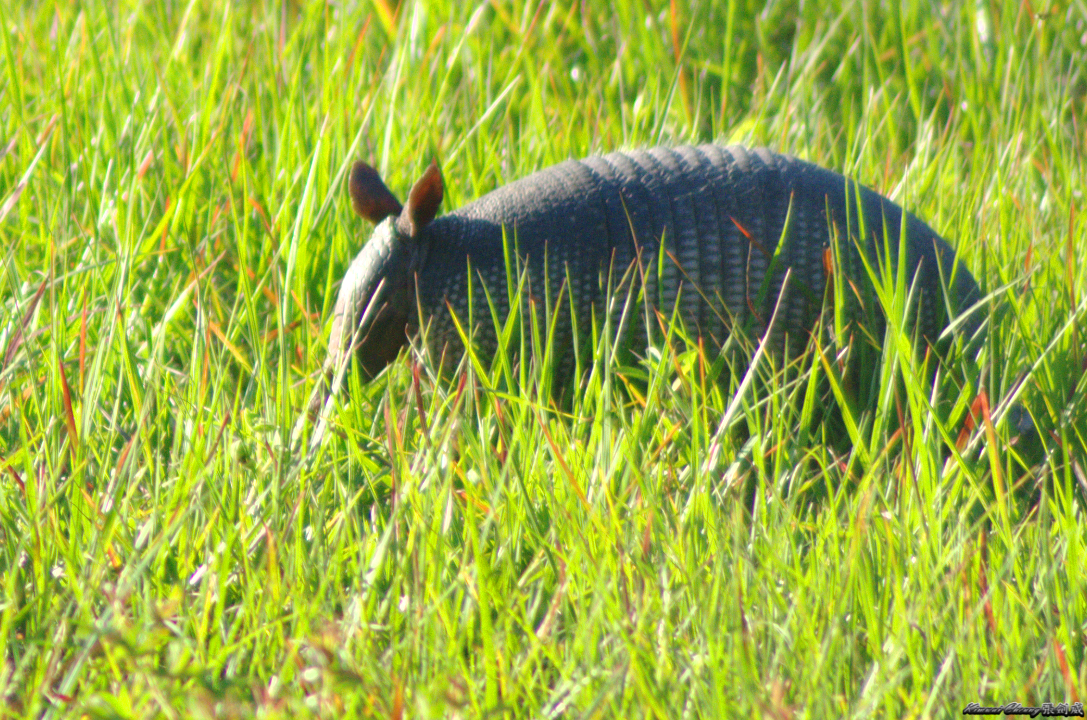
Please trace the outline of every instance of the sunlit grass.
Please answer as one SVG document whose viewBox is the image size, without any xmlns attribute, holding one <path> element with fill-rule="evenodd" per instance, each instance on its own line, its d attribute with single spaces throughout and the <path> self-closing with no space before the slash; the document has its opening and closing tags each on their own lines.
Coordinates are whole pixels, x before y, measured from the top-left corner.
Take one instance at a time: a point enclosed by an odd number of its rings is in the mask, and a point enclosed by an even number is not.
<svg viewBox="0 0 1087 720">
<path fill-rule="evenodd" d="M 1084 501 L 1087 494 L 1083 158 L 1087 156 L 1087 8 L 1080 0 L 1064 5 L 676 4 L 649 16 L 643 3 L 409 4 L 21 5 L 1 8 L 0 137 L 0 712 L 5 716 L 373 716 L 842 717 L 959 715 L 965 705 L 1081 701 L 1087 685 Z M 948 238 L 1000 309 L 977 363 L 959 354 L 933 374 L 894 331 L 870 350 L 871 387 L 845 383 L 835 346 L 786 362 L 767 354 L 748 374 L 684 341 L 669 317 L 651 319 L 660 335 L 646 358 L 578 359 L 588 375 L 580 392 L 557 404 L 536 365 L 507 357 L 463 363 L 444 379 L 406 355 L 369 386 L 348 377 L 351 401 L 334 405 L 328 439 L 309 457 L 291 448 L 290 435 L 321 367 L 337 283 L 369 231 L 350 211 L 343 178 L 353 159 L 367 159 L 401 195 L 436 157 L 446 178 L 445 210 L 567 157 L 668 142 L 761 143 L 847 173 L 911 209 Z M 1002 414 L 1015 393 L 1035 419 L 1038 440 L 1015 444 Z M 547 341 L 527 323 L 510 348 L 537 357 Z M 891 307 L 902 298 L 891 277 L 882 291 Z"/>
</svg>

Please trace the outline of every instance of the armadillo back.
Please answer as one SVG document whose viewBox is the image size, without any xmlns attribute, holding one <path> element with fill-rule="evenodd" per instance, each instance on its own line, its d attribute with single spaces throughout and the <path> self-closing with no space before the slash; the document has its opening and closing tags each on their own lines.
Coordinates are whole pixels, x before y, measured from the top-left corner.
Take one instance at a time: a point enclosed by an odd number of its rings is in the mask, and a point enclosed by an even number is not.
<svg viewBox="0 0 1087 720">
<path fill-rule="evenodd" d="M 787 269 L 789 280 L 770 339 L 774 349 L 803 347 L 821 311 L 826 283 L 824 256 L 835 234 L 840 264 L 855 282 L 867 282 L 853 238 L 858 234 L 856 187 L 839 174 L 762 148 L 754 150 L 709 145 L 617 153 L 559 164 L 505 186 L 429 225 L 431 245 L 419 288 L 423 310 L 433 316 L 430 345 L 459 344 L 444 304 L 467 316 L 467 260 L 473 270 L 473 297 L 481 350 L 493 351 L 495 345 L 484 286 L 501 314 L 508 313 L 502 228 L 506 229 L 529 273 L 529 295 L 542 303 L 545 293 L 553 297 L 569 278 L 580 329 L 584 330 L 612 271 L 617 279 L 640 255 L 647 300 L 666 313 L 678 302 L 688 329 L 718 347 L 738 327 L 762 335 L 778 302 Z M 907 213 L 907 270 L 916 271 L 920 302 L 917 322 L 923 335 L 934 341 L 947 322 L 940 277 L 951 283 L 950 304 L 956 312 L 977 300 L 979 290 L 966 268 L 954 267 L 954 252 L 931 228 Z M 863 244 L 870 258 L 878 258 L 886 229 L 892 260 L 896 259 L 902 212 L 896 204 L 862 187 L 859 191 L 869 237 Z M 644 323 L 635 323 L 634 349 L 644 346 Z M 558 329 L 557 348 L 571 341 L 568 323 Z"/>
</svg>

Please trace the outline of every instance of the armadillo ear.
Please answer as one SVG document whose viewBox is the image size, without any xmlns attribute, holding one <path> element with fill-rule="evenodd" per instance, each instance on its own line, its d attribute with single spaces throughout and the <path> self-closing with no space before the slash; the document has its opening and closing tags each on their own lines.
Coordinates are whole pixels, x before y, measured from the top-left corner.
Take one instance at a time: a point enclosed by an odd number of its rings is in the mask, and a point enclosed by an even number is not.
<svg viewBox="0 0 1087 720">
<path fill-rule="evenodd" d="M 349 179 L 349 190 L 353 207 L 357 214 L 369 220 L 376 225 L 387 217 L 400 214 L 402 210 L 401 204 L 386 186 L 376 171 L 364 162 L 356 162 L 352 168 Z"/>
<path fill-rule="evenodd" d="M 434 219 L 437 213 L 438 208 L 443 198 L 444 186 L 442 175 L 436 162 L 432 161 L 421 179 L 415 183 L 410 192 L 407 202 L 400 216 L 400 222 L 402 229 L 410 236 L 414 236 Z"/>
</svg>

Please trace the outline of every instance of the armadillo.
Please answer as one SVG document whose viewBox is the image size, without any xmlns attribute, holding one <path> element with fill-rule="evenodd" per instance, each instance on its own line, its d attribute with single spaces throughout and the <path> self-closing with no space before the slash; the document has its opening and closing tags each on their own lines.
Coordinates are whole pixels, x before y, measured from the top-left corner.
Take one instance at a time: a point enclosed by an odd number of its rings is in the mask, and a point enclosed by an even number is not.
<svg viewBox="0 0 1087 720">
<path fill-rule="evenodd" d="M 523 267 L 528 283 L 520 291 L 545 305 L 542 298 L 566 298 L 566 311 L 552 312 L 555 347 L 561 352 L 575 339 L 571 316 L 584 333 L 618 277 L 634 277 L 649 304 L 667 314 L 678 310 L 688 330 L 718 349 L 737 330 L 744 327 L 775 349 L 804 347 L 822 309 L 832 267 L 842 267 L 851 286 L 863 285 L 869 276 L 861 256 L 866 254 L 871 269 L 887 258 L 898 268 L 900 239 L 904 243 L 909 285 L 916 301 L 915 320 L 919 336 L 934 341 L 953 318 L 976 304 L 981 295 L 973 277 L 956 259 L 951 246 L 930 227 L 889 200 L 835 172 L 764 148 L 706 145 L 621 152 L 558 164 L 499 188 L 456 211 L 436 217 L 444 192 L 442 175 L 433 162 L 402 206 L 370 166 L 356 162 L 348 180 L 354 210 L 378 226 L 348 269 L 336 303 L 325 378 L 345 367 L 353 349 L 367 379 L 379 373 L 420 330 L 433 357 L 463 350 L 461 330 L 472 334 L 472 345 L 486 357 L 498 344 L 491 307 L 505 318 L 518 281 L 508 284 L 507 267 Z M 635 327 L 630 337 L 636 353 L 647 336 Z M 969 318 L 956 323 L 972 334 L 981 322 Z M 828 264 L 832 247 L 838 255 L 838 265 Z"/>
</svg>

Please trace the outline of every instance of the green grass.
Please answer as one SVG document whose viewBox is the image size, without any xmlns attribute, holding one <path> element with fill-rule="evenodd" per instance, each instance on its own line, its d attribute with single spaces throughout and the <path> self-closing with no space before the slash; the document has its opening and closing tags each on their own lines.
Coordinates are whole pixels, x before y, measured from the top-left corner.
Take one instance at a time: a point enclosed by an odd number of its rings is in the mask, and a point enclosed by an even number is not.
<svg viewBox="0 0 1087 720">
<path fill-rule="evenodd" d="M 725 4 L 677 3 L 649 16 L 641 2 L 456 4 L 212 3 L 4 4 L 0 101 L 0 716 L 177 717 L 541 717 L 919 717 L 960 715 L 965 705 L 1083 701 L 1087 692 L 1087 383 L 1084 164 L 1087 148 L 1087 7 L 1082 0 L 1054 3 Z M 760 362 L 758 383 L 708 381 L 716 367 L 691 347 L 663 345 L 636 369 L 602 362 L 570 409 L 557 408 L 536 391 L 497 394 L 489 366 L 440 379 L 404 358 L 334 411 L 331 438 L 307 461 L 288 447 L 291 429 L 317 376 L 338 281 L 369 230 L 350 212 L 343 175 L 353 158 L 369 159 L 401 196 L 434 157 L 446 176 L 446 210 L 558 160 L 621 148 L 690 141 L 761 143 L 845 172 L 908 206 L 946 236 L 994 299 L 1006 308 L 982 352 L 982 380 L 995 413 L 955 449 L 978 379 L 964 360 L 942 370 L 934 393 L 896 334 L 889 334 L 873 403 L 846 413 L 847 443 L 835 443 L 817 417 L 836 364 L 809 356 L 787 369 Z M 1011 445 L 1000 405 L 1014 390 L 1036 420 L 1036 446 Z"/>
</svg>

